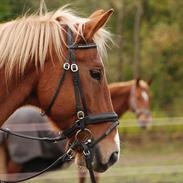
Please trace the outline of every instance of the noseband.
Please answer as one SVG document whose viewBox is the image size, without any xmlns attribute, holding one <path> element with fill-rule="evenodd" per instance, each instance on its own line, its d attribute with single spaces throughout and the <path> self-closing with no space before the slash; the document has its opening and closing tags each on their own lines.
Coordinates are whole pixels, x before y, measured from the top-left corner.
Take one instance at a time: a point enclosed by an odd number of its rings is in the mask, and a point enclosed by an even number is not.
<svg viewBox="0 0 183 183">
<path fill-rule="evenodd" d="M 150 116 L 151 114 L 149 110 L 145 108 L 140 107 L 139 108 L 137 104 L 136 91 L 136 85 L 133 85 L 131 88 L 130 95 L 130 99 L 129 104 L 132 111 L 135 112 L 136 116 L 138 117 L 142 114 L 144 114 L 146 116 Z"/>
<path fill-rule="evenodd" d="M 63 65 L 63 73 L 61 76 L 54 94 L 50 103 L 46 110 L 41 114 L 43 115 L 50 114 L 52 109 L 59 94 L 62 86 L 64 82 L 67 71 L 72 73 L 72 78 L 74 87 L 74 91 L 76 104 L 76 119 L 74 123 L 68 128 L 61 132 L 58 137 L 52 138 L 40 138 L 23 135 L 12 132 L 8 129 L 0 129 L 9 134 L 28 139 L 45 141 L 52 142 L 57 142 L 69 138 L 74 137 L 74 140 L 72 144 L 70 144 L 69 148 L 66 153 L 64 158 L 67 160 L 73 159 L 73 152 L 79 148 L 81 153 L 85 156 L 86 166 L 88 168 L 90 175 L 92 183 L 96 182 L 93 171 L 92 163 L 93 161 L 92 151 L 95 146 L 102 140 L 107 136 L 117 127 L 119 123 L 117 114 L 113 112 L 107 113 L 103 113 L 95 115 L 89 115 L 87 106 L 80 78 L 79 72 L 79 68 L 77 64 L 75 54 L 75 50 L 82 49 L 96 49 L 97 47 L 95 43 L 85 44 L 74 44 L 73 38 L 73 34 L 70 28 L 68 28 L 67 33 L 67 55 L 65 61 Z M 106 130 L 99 138 L 95 139 L 94 138 L 91 132 L 87 127 L 89 125 L 94 125 L 103 123 L 112 122 L 111 127 Z M 54 162 L 51 166 L 34 176 L 34 177 L 43 173 L 53 166 L 58 162 Z M 28 178 L 23 180 L 17 181 L 19 182 L 27 180 L 33 177 Z M 64 157 L 60 157 L 61 160 Z"/>
</svg>

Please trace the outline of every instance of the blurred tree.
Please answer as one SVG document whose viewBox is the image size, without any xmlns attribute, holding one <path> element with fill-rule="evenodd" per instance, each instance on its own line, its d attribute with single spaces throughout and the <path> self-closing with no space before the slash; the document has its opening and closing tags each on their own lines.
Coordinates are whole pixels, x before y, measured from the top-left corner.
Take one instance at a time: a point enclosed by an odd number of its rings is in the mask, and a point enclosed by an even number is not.
<svg viewBox="0 0 183 183">
<path fill-rule="evenodd" d="M 0 3 L 0 19 L 1 21 L 5 21 L 8 20 L 9 16 L 11 13 L 12 9 L 10 8 L 12 8 L 9 1 L 7 0 L 1 0 Z"/>
<path fill-rule="evenodd" d="M 143 12 L 142 1 L 140 0 L 136 0 L 135 2 L 136 10 L 134 24 L 134 36 L 133 34 L 134 42 L 134 59 L 133 63 L 134 65 L 134 69 L 133 73 L 135 79 L 136 78 L 140 76 L 140 58 L 141 60 L 140 55 L 140 37 L 141 23 L 141 19 Z"/>
<path fill-rule="evenodd" d="M 117 80 L 122 80 L 123 76 L 123 64 L 124 60 L 123 55 L 123 41 L 124 43 L 123 36 L 123 21 L 125 8 L 124 5 L 124 0 L 116 1 L 110 0 L 111 7 L 114 9 L 116 16 L 116 29 L 115 34 L 116 32 L 116 41 L 115 41 L 117 45 L 117 55 L 116 66 L 116 70 L 118 74 L 117 76 Z"/>
</svg>

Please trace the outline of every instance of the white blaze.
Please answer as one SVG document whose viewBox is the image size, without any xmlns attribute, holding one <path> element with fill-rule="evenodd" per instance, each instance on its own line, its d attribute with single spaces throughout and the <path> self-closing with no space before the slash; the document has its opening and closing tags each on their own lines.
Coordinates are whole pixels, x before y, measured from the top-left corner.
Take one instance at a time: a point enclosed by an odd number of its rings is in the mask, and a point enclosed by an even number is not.
<svg viewBox="0 0 183 183">
<path fill-rule="evenodd" d="M 149 101 L 149 97 L 147 93 L 144 91 L 141 93 L 142 98 L 146 101 Z"/>
<path fill-rule="evenodd" d="M 118 149 L 119 154 L 118 152 L 118 158 L 119 160 L 120 152 L 120 140 L 118 131 L 117 131 L 115 136 L 114 139 Z"/>
</svg>

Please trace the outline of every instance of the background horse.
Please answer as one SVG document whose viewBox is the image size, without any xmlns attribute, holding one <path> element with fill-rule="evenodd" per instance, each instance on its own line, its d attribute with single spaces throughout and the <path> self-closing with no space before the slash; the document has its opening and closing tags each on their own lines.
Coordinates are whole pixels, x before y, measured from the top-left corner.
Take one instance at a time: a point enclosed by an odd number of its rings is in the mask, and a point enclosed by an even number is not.
<svg viewBox="0 0 183 183">
<path fill-rule="evenodd" d="M 0 25 L 0 75 L 1 79 L 0 86 L 0 127 L 4 123 L 9 116 L 18 108 L 26 104 L 32 104 L 44 110 L 47 110 L 53 98 L 61 76 L 67 71 L 61 91 L 59 90 L 55 99 L 54 104 L 48 114 L 49 117 L 60 130 L 64 130 L 69 127 L 80 117 L 80 113 L 76 114 L 81 111 L 76 111 L 76 96 L 73 85 L 74 71 L 83 87 L 82 99 L 85 98 L 85 104 L 87 107 L 87 114 L 90 115 L 104 114 L 113 111 L 109 90 L 107 84 L 102 56 L 106 53 L 105 45 L 110 38 L 110 34 L 102 28 L 106 23 L 112 14 L 114 10 L 101 11 L 95 16 L 88 18 L 83 18 L 75 16 L 71 11 L 62 8 L 56 11 L 38 15 L 25 16 L 21 18 Z M 99 143 L 93 152 L 94 158 L 93 167 L 95 171 L 104 172 L 119 159 L 119 137 L 117 129 L 115 127 L 108 136 Z M 93 125 L 91 124 L 88 128 L 92 134 L 94 139 L 98 139 L 102 135 L 104 131 L 110 129 L 112 120 L 107 122 Z M 85 166 L 84 156 L 77 150 L 77 165 Z M 70 61 L 77 62 L 71 68 L 63 64 Z M 73 42 L 69 45 L 65 42 L 73 38 Z M 70 143 L 74 141 L 73 134 L 69 139 Z M 97 48 L 91 48 L 88 44 L 97 46 Z M 70 60 L 70 53 L 72 57 Z"/>
<path fill-rule="evenodd" d="M 152 81 L 145 82 L 144 80 L 137 79 L 131 81 L 114 83 L 109 85 L 112 101 L 115 111 L 118 115 L 120 118 L 126 111 L 130 110 L 135 113 L 138 120 L 138 124 L 143 128 L 146 128 L 152 120 L 152 117 L 150 111 L 150 86 Z"/>
</svg>

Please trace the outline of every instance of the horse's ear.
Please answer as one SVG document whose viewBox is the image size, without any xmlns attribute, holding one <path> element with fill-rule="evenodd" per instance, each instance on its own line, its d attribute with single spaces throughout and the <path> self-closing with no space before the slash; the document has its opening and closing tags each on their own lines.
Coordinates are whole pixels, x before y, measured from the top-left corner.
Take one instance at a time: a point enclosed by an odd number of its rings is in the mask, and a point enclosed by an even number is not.
<svg viewBox="0 0 183 183">
<path fill-rule="evenodd" d="M 153 77 L 149 79 L 147 83 L 148 83 L 148 84 L 150 87 L 153 81 Z"/>
<path fill-rule="evenodd" d="M 111 9 L 105 12 L 100 14 L 101 15 L 95 16 L 93 15 L 91 19 L 85 23 L 84 30 L 84 36 L 86 41 L 91 40 L 92 40 L 93 37 L 96 32 L 105 25 L 113 13 L 113 11 L 115 10 Z"/>
<path fill-rule="evenodd" d="M 103 9 L 98 9 L 100 10 L 97 10 L 91 14 L 88 18 L 91 19 L 101 15 L 105 12 Z"/>
<path fill-rule="evenodd" d="M 141 78 L 139 76 L 136 80 L 136 86 L 139 87 L 140 86 L 140 82 Z"/>
</svg>

